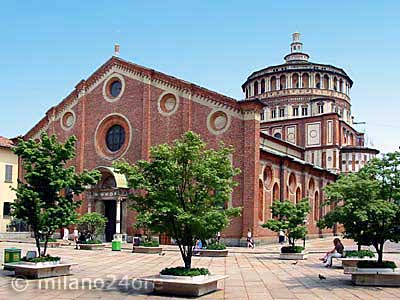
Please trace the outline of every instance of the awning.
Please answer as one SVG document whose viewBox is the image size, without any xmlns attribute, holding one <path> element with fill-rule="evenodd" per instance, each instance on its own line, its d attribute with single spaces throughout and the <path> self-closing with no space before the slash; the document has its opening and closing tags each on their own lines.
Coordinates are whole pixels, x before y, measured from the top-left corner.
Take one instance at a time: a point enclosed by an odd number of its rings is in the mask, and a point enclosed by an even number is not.
<svg viewBox="0 0 400 300">
<path fill-rule="evenodd" d="M 116 187 L 119 188 L 128 188 L 127 181 L 125 175 L 117 173 L 113 167 L 100 166 L 95 168 L 95 169 L 100 171 L 101 172 L 107 172 L 113 175 L 116 183 Z"/>
</svg>

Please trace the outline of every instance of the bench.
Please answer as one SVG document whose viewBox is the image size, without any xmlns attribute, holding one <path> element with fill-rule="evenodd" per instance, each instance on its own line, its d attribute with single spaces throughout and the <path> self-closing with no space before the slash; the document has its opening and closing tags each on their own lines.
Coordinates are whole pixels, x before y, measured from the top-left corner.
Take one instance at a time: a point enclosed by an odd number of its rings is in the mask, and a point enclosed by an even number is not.
<svg viewBox="0 0 400 300">
<path fill-rule="evenodd" d="M 353 257 L 342 257 L 338 258 L 334 258 L 341 262 L 344 270 L 344 274 L 349 274 L 356 271 L 357 267 L 357 263 L 360 261 L 375 261 L 376 259 L 377 258 L 363 257 L 365 258 Z"/>
</svg>

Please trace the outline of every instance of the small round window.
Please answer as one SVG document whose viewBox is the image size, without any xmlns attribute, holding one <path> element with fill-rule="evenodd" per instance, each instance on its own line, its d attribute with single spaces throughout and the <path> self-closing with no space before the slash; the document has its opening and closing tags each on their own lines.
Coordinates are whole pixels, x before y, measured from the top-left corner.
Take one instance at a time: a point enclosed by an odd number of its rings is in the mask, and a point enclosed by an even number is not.
<svg viewBox="0 0 400 300">
<path fill-rule="evenodd" d="M 125 140 L 125 131 L 123 127 L 119 125 L 114 125 L 107 131 L 106 138 L 106 143 L 107 147 L 110 151 L 115 152 L 121 149 L 124 144 Z"/>
<path fill-rule="evenodd" d="M 122 85 L 121 81 L 117 80 L 116 80 L 111 83 L 109 92 L 112 97 L 118 97 L 121 92 L 122 86 Z"/>
</svg>

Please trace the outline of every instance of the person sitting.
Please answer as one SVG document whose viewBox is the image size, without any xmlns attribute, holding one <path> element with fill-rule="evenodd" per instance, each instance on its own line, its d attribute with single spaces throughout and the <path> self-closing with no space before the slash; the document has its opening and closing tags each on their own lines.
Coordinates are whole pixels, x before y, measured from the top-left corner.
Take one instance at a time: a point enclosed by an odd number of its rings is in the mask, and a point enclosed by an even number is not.
<svg viewBox="0 0 400 300">
<path fill-rule="evenodd" d="M 327 252 L 323 258 L 320 259 L 324 262 L 325 267 L 332 267 L 332 258 L 339 258 L 343 256 L 344 247 L 339 238 L 335 238 L 333 241 L 334 247 L 331 251 Z"/>
<path fill-rule="evenodd" d="M 194 255 L 200 255 L 199 250 L 202 249 L 203 245 L 202 247 L 202 243 L 201 239 L 197 239 L 196 242 L 195 247 L 194 245 L 194 249 L 193 251 Z"/>
</svg>

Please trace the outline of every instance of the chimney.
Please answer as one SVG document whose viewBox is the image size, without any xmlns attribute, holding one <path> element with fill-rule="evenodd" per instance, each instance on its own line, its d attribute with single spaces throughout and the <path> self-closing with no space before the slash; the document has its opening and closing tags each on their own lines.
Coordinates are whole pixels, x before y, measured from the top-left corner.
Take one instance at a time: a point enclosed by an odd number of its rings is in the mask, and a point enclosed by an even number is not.
<svg viewBox="0 0 400 300">
<path fill-rule="evenodd" d="M 118 57 L 120 53 L 120 45 L 117 43 L 115 43 L 114 48 L 114 56 L 117 56 Z"/>
</svg>

